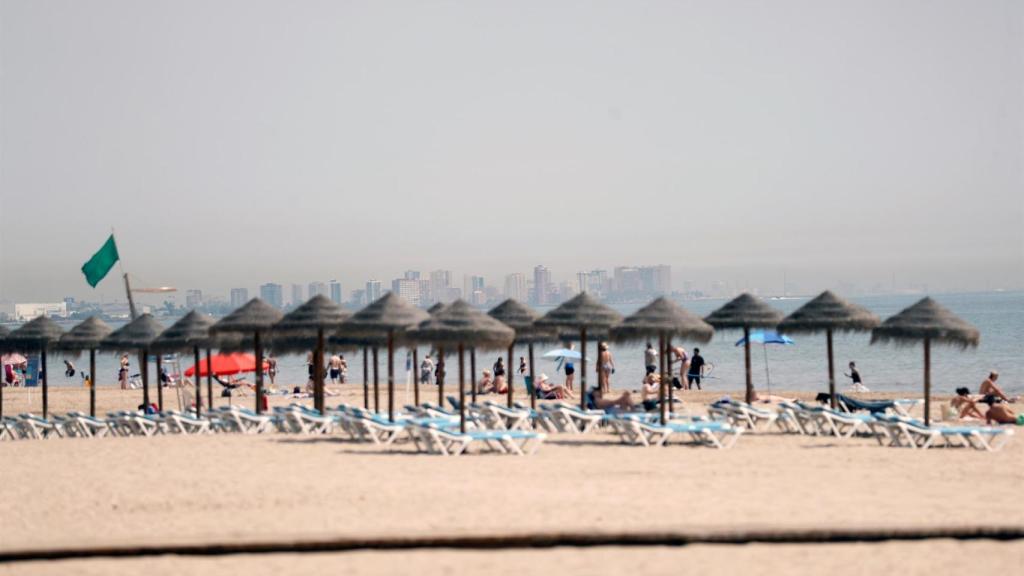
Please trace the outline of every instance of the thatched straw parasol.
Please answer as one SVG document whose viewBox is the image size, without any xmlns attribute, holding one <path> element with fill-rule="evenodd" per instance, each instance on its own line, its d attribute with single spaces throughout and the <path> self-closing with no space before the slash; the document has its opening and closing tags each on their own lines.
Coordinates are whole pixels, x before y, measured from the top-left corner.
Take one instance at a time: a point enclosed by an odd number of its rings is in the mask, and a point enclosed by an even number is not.
<svg viewBox="0 0 1024 576">
<path fill-rule="evenodd" d="M 514 387 L 514 363 L 513 352 L 516 344 L 528 344 L 529 367 L 531 383 L 535 383 L 534 374 L 534 344 L 546 342 L 557 341 L 556 331 L 549 328 L 543 328 L 536 326 L 535 322 L 540 319 L 540 315 L 532 309 L 510 297 L 487 313 L 492 317 L 515 330 L 515 340 L 508 348 L 507 359 L 508 388 L 507 395 L 507 404 L 510 409 L 513 405 Z M 536 394 L 531 394 L 531 406 L 535 408 Z"/>
<path fill-rule="evenodd" d="M 139 355 L 140 367 L 143 383 L 143 398 L 146 409 L 150 406 L 148 370 L 148 359 L 151 343 L 163 332 L 163 327 L 154 319 L 152 315 L 147 313 L 141 315 L 129 323 L 114 331 L 101 341 L 100 348 L 106 350 L 116 352 L 123 352 L 136 351 Z M 158 405 L 159 409 L 163 410 L 162 395 L 162 388 L 159 381 L 159 366 L 157 372 Z"/>
<path fill-rule="evenodd" d="M 88 350 L 89 354 L 89 412 L 91 416 L 95 416 L 96 375 L 96 350 L 101 347 L 101 342 L 112 332 L 112 328 L 96 316 L 91 316 L 75 326 L 61 337 L 57 345 L 60 350 L 75 354 Z"/>
<path fill-rule="evenodd" d="M 826 332 L 829 389 L 832 409 L 837 407 L 834 370 L 833 341 L 833 332 L 862 332 L 871 330 L 879 325 L 880 319 L 864 307 L 851 303 L 828 291 L 825 291 L 796 310 L 778 324 L 777 329 L 780 333 L 813 333 Z"/>
<path fill-rule="evenodd" d="M 547 328 L 562 331 L 574 331 L 578 330 L 580 338 L 580 367 L 581 377 L 580 396 L 581 408 L 586 408 L 586 340 L 588 333 L 601 337 L 607 334 L 612 327 L 620 323 L 623 319 L 619 313 L 601 303 L 584 292 L 553 309 L 534 323 L 541 328 Z M 595 363 L 600 375 L 600 363 L 599 358 Z"/>
<path fill-rule="evenodd" d="M 318 294 L 288 314 L 274 326 L 274 349 L 293 352 L 313 350 L 314 374 L 314 408 L 323 414 L 324 408 L 324 362 L 325 334 L 336 330 L 351 314 L 335 304 L 324 295 Z"/>
<path fill-rule="evenodd" d="M 466 406 L 464 368 L 464 350 L 467 345 L 473 348 L 490 349 L 504 349 L 514 341 L 515 331 L 460 299 L 440 310 L 409 332 L 409 337 L 419 342 L 430 343 L 440 347 L 457 348 L 459 357 L 459 372 L 460 428 L 465 432 L 465 412 Z"/>
<path fill-rule="evenodd" d="M 754 395 L 751 372 L 750 346 L 749 337 L 751 328 L 771 328 L 776 326 L 783 318 L 782 314 L 759 299 L 747 293 L 743 293 L 716 310 L 706 317 L 705 321 L 716 329 L 742 329 L 744 334 L 744 341 L 746 385 L 745 399 L 748 403 L 753 401 Z"/>
<path fill-rule="evenodd" d="M 252 343 L 256 358 L 256 413 L 263 412 L 264 393 L 263 386 L 264 341 L 269 335 L 274 325 L 282 319 L 282 313 L 262 300 L 256 297 L 214 324 L 210 330 L 211 336 L 215 337 L 220 349 L 231 349 L 244 347 L 248 342 L 248 337 L 252 336 Z"/>
<path fill-rule="evenodd" d="M 930 425 L 930 392 L 931 388 L 930 369 L 930 351 L 932 342 L 964 348 L 977 347 L 980 341 L 980 334 L 977 328 L 952 313 L 929 297 L 926 297 L 886 320 L 872 331 L 871 343 L 882 342 L 892 342 L 898 345 L 912 345 L 922 341 L 924 346 L 924 368 L 925 424 Z"/>
<path fill-rule="evenodd" d="M 646 340 L 652 337 L 659 337 L 659 367 L 661 375 L 661 385 L 659 389 L 659 398 L 662 422 L 667 421 L 667 413 L 672 408 L 673 396 L 672 388 L 669 384 L 671 370 L 666 370 L 669 351 L 673 337 L 705 343 L 710 340 L 714 333 L 713 327 L 700 318 L 665 297 L 659 297 L 637 311 L 611 330 L 611 336 L 614 340 L 622 342 L 633 342 Z M 668 389 L 668 402 L 666 402 L 666 389 Z"/>
<path fill-rule="evenodd" d="M 21 352 L 32 352 L 39 351 L 41 360 L 42 374 L 42 414 L 45 419 L 48 414 L 48 384 L 47 351 L 55 345 L 64 332 L 57 323 L 45 316 L 40 316 L 8 334 L 4 341 L 8 349 Z"/>
<path fill-rule="evenodd" d="M 394 368 L 393 357 L 395 341 L 404 341 L 405 332 L 428 317 L 427 313 L 411 305 L 393 292 L 389 292 L 343 322 L 332 337 L 332 342 L 338 340 L 361 343 L 374 346 L 374 364 L 376 370 L 376 347 L 383 337 L 386 342 L 388 350 L 388 388 L 389 392 L 388 405 L 389 419 L 394 422 Z M 375 377 L 374 387 L 375 411 L 379 410 L 379 388 Z"/>
<path fill-rule="evenodd" d="M 151 349 L 159 354 L 166 352 L 186 352 L 191 350 L 194 355 L 196 400 L 196 417 L 201 417 L 202 384 L 200 374 L 200 348 L 210 348 L 215 344 L 209 332 L 214 322 L 208 317 L 192 310 L 165 331 L 151 343 Z M 212 408 L 212 389 L 208 389 L 208 400 Z"/>
</svg>

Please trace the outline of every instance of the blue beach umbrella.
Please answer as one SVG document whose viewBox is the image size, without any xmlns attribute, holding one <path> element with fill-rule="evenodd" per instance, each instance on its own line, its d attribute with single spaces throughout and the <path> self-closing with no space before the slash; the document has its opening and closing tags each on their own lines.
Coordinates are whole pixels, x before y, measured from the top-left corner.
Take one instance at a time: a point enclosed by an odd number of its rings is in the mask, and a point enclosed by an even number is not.
<svg viewBox="0 0 1024 576">
<path fill-rule="evenodd" d="M 794 345 L 795 341 L 788 336 L 782 335 L 775 331 L 765 330 L 759 330 L 757 331 L 752 331 L 749 336 L 749 342 L 762 344 L 764 352 L 766 376 L 768 392 L 770 397 L 770 373 L 768 363 L 767 344 L 790 345 Z M 741 338 L 735 344 L 735 346 L 742 346 L 747 343 L 747 338 Z"/>
</svg>

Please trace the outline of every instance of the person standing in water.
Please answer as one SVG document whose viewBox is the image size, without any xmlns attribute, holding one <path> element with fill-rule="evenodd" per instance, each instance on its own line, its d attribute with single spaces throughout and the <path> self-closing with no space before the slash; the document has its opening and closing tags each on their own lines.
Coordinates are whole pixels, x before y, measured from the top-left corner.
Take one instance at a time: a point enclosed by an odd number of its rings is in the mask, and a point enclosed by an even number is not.
<svg viewBox="0 0 1024 576">
<path fill-rule="evenodd" d="M 705 363 L 704 359 L 700 354 L 700 349 L 695 347 L 694 350 L 687 373 L 687 383 L 689 387 L 696 385 L 697 389 L 701 391 L 701 379 L 703 375 L 703 370 Z"/>
</svg>

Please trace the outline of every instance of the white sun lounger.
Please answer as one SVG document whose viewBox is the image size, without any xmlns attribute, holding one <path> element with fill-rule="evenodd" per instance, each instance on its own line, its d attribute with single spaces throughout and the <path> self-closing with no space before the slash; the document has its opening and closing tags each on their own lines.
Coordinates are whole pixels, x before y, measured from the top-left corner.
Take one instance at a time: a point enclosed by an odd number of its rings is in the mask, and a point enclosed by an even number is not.
<svg viewBox="0 0 1024 576">
<path fill-rule="evenodd" d="M 435 424 L 413 420 L 407 425 L 417 427 L 417 436 L 421 438 L 422 446 L 426 446 L 429 452 L 455 456 L 465 453 L 472 444 L 480 444 L 500 453 L 509 453 L 519 455 L 533 454 L 546 437 L 546 434 L 519 430 L 471 430 L 463 432 Z"/>
<path fill-rule="evenodd" d="M 545 412 L 552 424 L 561 432 L 567 432 L 575 434 L 584 434 L 593 430 L 604 418 L 606 414 L 603 410 L 583 410 L 578 407 L 561 402 L 540 405 L 541 411 Z"/>
</svg>

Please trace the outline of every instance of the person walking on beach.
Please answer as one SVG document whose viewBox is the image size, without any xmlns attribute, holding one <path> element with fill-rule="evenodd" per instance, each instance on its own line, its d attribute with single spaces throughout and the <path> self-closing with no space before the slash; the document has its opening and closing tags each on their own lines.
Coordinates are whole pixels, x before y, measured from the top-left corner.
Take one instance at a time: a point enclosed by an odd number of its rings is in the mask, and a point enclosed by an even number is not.
<svg viewBox="0 0 1024 576">
<path fill-rule="evenodd" d="M 500 355 L 492 366 L 494 378 L 494 388 L 498 391 L 506 390 L 505 379 L 506 381 L 506 372 L 503 358 Z"/>
<path fill-rule="evenodd" d="M 72 378 L 76 375 L 76 370 L 74 364 L 65 358 L 64 362 L 65 366 L 65 376 L 68 378 Z"/>
<path fill-rule="evenodd" d="M 645 369 L 647 375 L 655 373 L 657 369 L 658 360 L 659 356 L 652 343 L 648 342 L 644 351 Z"/>
<path fill-rule="evenodd" d="M 435 366 L 434 362 L 429 353 L 427 353 L 421 362 L 419 368 L 419 382 L 422 384 L 429 384 L 433 382 Z"/>
<path fill-rule="evenodd" d="M 670 360 L 670 363 L 680 362 L 680 369 L 678 378 L 673 378 L 672 385 L 677 389 L 684 389 L 688 390 L 689 386 L 686 377 L 690 369 L 691 363 L 686 351 L 682 346 L 675 346 L 670 349 L 671 354 L 674 356 L 674 360 Z"/>
<path fill-rule="evenodd" d="M 273 387 L 275 383 L 275 378 L 278 372 L 277 365 L 277 359 L 272 356 L 268 356 L 266 360 L 267 366 L 268 367 L 267 372 L 270 382 L 271 386 Z"/>
<path fill-rule="evenodd" d="M 851 383 L 850 390 L 857 392 L 869 392 L 869 390 L 863 383 L 854 361 L 849 361 L 849 367 L 850 373 L 848 374 L 844 372 L 844 376 L 851 379 Z"/>
<path fill-rule="evenodd" d="M 341 358 L 337 354 L 333 354 L 329 360 L 329 374 L 332 384 L 336 384 L 340 378 L 341 374 Z"/>
<path fill-rule="evenodd" d="M 701 391 L 701 380 L 705 363 L 704 359 L 700 354 L 700 349 L 695 347 L 694 350 L 687 373 L 687 385 L 691 388 L 696 384 L 697 389 Z"/>
<path fill-rule="evenodd" d="M 565 356 L 564 361 L 564 367 L 565 379 L 564 388 L 569 391 L 573 390 L 575 368 L 571 358 Z M 574 344 L 570 343 L 568 347 L 570 351 L 574 350 Z"/>
<path fill-rule="evenodd" d="M 120 366 L 118 378 L 121 389 L 125 390 L 129 389 L 129 369 L 130 363 L 128 354 L 123 354 L 120 360 Z"/>
<path fill-rule="evenodd" d="M 599 358 L 598 360 L 600 368 L 599 375 L 599 387 L 602 395 L 607 394 L 610 390 L 610 376 L 615 372 L 615 364 L 607 343 L 601 342 L 599 345 Z"/>
</svg>

